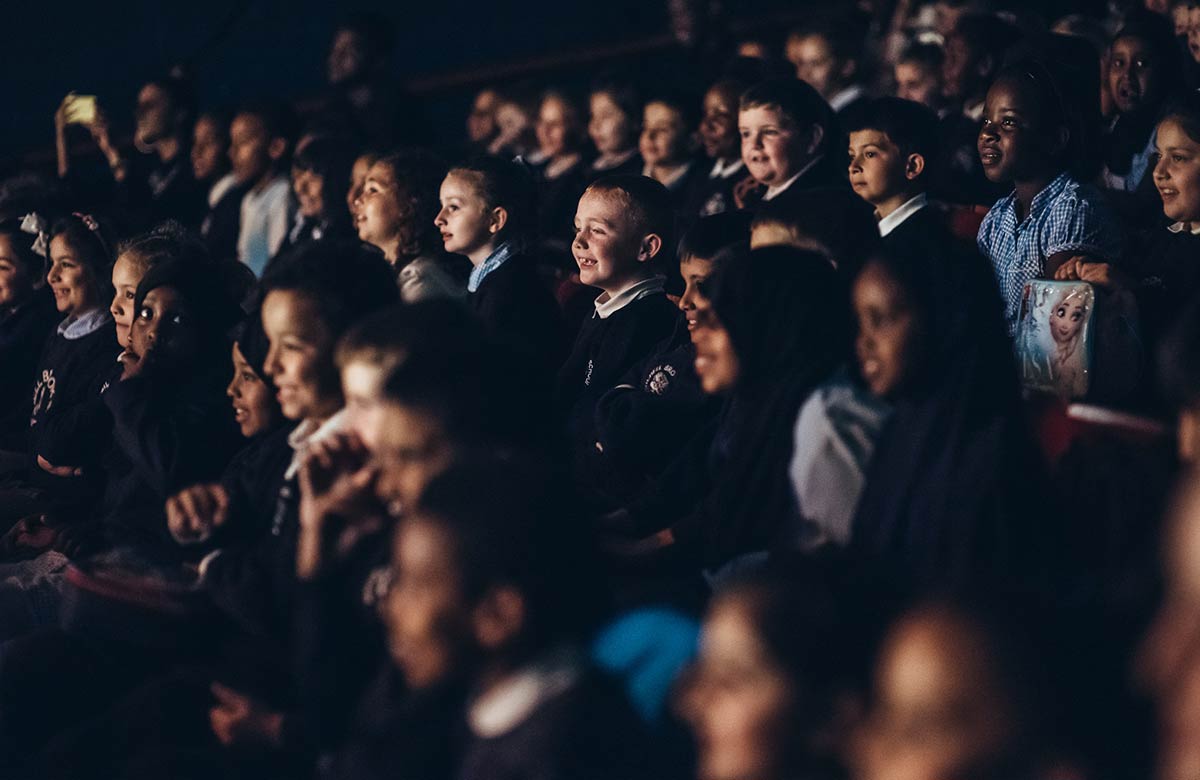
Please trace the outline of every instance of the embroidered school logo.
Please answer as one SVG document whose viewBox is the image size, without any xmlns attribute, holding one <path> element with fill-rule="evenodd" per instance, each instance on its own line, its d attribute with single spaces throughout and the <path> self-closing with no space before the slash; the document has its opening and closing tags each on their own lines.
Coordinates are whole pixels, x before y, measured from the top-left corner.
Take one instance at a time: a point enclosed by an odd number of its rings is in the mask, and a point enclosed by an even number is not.
<svg viewBox="0 0 1200 780">
<path fill-rule="evenodd" d="M 590 386 L 591 379 L 594 367 L 594 360 L 589 359 L 585 375 L 584 382 L 584 386 Z"/>
<path fill-rule="evenodd" d="M 654 368 L 650 373 L 646 381 L 644 389 L 648 392 L 655 395 L 663 395 L 668 389 L 672 379 L 677 375 L 677 371 L 672 365 L 661 365 Z"/>
<path fill-rule="evenodd" d="M 37 416 L 43 411 L 48 411 L 53 403 L 56 384 L 56 380 L 52 369 L 42 371 L 41 376 L 35 384 L 33 395 L 33 401 L 31 421 L 31 426 L 35 424 Z"/>
<path fill-rule="evenodd" d="M 710 196 L 708 200 L 701 206 L 700 216 L 711 216 L 723 213 L 729 209 L 723 192 L 717 192 Z"/>
<path fill-rule="evenodd" d="M 105 381 L 99 392 L 101 396 L 109 389 L 110 385 L 110 381 Z"/>
</svg>

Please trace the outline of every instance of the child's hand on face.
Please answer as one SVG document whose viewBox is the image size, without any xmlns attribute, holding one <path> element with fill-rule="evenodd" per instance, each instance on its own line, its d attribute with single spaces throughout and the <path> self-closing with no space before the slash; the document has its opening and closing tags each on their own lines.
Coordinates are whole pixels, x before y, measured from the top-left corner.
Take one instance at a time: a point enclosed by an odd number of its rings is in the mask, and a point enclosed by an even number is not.
<svg viewBox="0 0 1200 780">
<path fill-rule="evenodd" d="M 217 704 L 209 710 L 210 725 L 215 736 L 224 746 L 249 745 L 279 747 L 282 741 L 283 716 L 257 700 L 214 682 L 210 687 Z"/>
<path fill-rule="evenodd" d="M 377 471 L 360 439 L 352 432 L 347 431 L 312 445 L 306 455 L 299 471 L 301 536 L 297 552 L 297 575 L 303 579 L 311 578 L 318 572 L 327 556 L 340 560 L 355 547 L 359 540 L 381 528 L 385 514 L 376 497 L 374 487 Z M 339 523 L 335 529 L 328 528 L 333 521 Z"/>
<path fill-rule="evenodd" d="M 765 187 L 758 182 L 752 176 L 748 176 L 736 184 L 733 189 L 733 195 L 735 203 L 738 209 L 742 209 L 746 208 L 747 202 L 753 193 L 760 190 L 765 190 Z"/>
<path fill-rule="evenodd" d="M 140 375 L 143 371 L 145 367 L 145 361 L 139 356 L 127 349 L 118 356 L 118 361 L 123 367 L 122 373 L 120 381 L 124 381 Z"/>
<path fill-rule="evenodd" d="M 215 483 L 196 485 L 188 488 L 169 498 L 166 504 L 166 510 L 169 531 L 177 542 L 183 545 L 201 543 L 210 538 L 215 529 L 223 525 L 228 518 L 229 496 L 223 485 Z"/>
</svg>

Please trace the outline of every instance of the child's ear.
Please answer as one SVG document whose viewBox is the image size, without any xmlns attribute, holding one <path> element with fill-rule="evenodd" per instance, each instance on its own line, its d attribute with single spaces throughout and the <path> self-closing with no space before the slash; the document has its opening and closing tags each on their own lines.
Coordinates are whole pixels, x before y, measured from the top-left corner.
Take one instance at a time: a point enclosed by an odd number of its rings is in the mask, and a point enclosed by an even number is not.
<svg viewBox="0 0 1200 780">
<path fill-rule="evenodd" d="M 905 166 L 905 176 L 907 180 L 911 181 L 916 179 L 924 172 L 926 163 L 923 155 L 916 153 L 908 155 Z"/>
<path fill-rule="evenodd" d="M 272 161 L 278 161 L 282 159 L 287 151 L 287 139 L 280 137 L 271 140 L 267 148 L 268 155 Z"/>
<path fill-rule="evenodd" d="M 663 244 L 661 236 L 657 234 L 652 233 L 643 237 L 639 248 L 638 257 L 638 262 L 647 262 L 656 256 L 661 249 Z"/>
<path fill-rule="evenodd" d="M 490 233 L 494 235 L 500 232 L 507 224 L 509 216 L 507 210 L 502 207 L 496 207 L 491 210 L 490 221 L 488 228 Z"/>
<path fill-rule="evenodd" d="M 1053 137 L 1051 141 L 1051 154 L 1055 156 L 1063 152 L 1066 148 L 1070 140 L 1070 130 L 1066 125 L 1061 125 L 1054 130 Z"/>
<path fill-rule="evenodd" d="M 856 59 L 848 58 L 843 61 L 839 70 L 840 77 L 843 82 L 850 82 L 856 74 L 858 70 L 858 63 Z"/>
<path fill-rule="evenodd" d="M 812 124 L 810 131 L 810 136 L 808 145 L 806 151 L 807 154 L 811 155 L 815 154 L 820 147 L 824 138 L 825 130 L 820 124 Z"/>
<path fill-rule="evenodd" d="M 498 587 L 492 589 L 481 599 L 472 612 L 472 620 L 475 637 L 481 647 L 493 650 L 502 648 L 509 644 L 524 630 L 526 619 L 526 607 L 523 596 L 513 587 Z"/>
</svg>

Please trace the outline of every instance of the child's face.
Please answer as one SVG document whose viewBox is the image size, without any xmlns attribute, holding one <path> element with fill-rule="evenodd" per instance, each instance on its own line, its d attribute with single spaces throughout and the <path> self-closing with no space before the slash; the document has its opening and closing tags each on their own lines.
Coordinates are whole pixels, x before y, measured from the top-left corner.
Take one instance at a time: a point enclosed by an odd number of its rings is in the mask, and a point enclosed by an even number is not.
<svg viewBox="0 0 1200 780">
<path fill-rule="evenodd" d="M 756 181 L 767 186 L 784 183 L 799 171 L 808 160 L 803 141 L 794 124 L 775 107 L 767 106 L 756 106 L 740 111 L 738 121 L 742 156 L 749 172 Z"/>
<path fill-rule="evenodd" d="M 558 97 L 549 97 L 542 102 L 536 125 L 536 134 L 540 151 L 551 159 L 570 152 L 571 117 L 568 109 Z"/>
<path fill-rule="evenodd" d="M 308 296 L 292 290 L 272 290 L 264 299 L 261 311 L 262 323 L 270 345 L 263 369 L 276 386 L 277 399 L 286 418 L 291 420 L 324 419 L 338 410 L 341 404 L 337 374 L 332 362 L 333 336 L 320 318 L 317 306 Z"/>
<path fill-rule="evenodd" d="M 1200 62 L 1200 7 L 1188 8 L 1187 15 L 1187 20 L 1186 39 L 1189 52 L 1194 61 Z"/>
<path fill-rule="evenodd" d="M 0 235 L 0 306 L 12 306 L 25 300 L 33 290 L 33 279 L 30 273 L 30 269 L 22 262 L 14 249 L 11 236 L 5 235 Z"/>
<path fill-rule="evenodd" d="M 393 579 L 383 610 L 389 654 L 410 687 L 417 690 L 427 688 L 445 679 L 458 670 L 471 647 L 473 628 L 468 598 L 456 564 L 457 554 L 452 538 L 439 526 L 416 517 L 400 523 L 393 544 L 392 567 Z"/>
<path fill-rule="evenodd" d="M 310 218 L 319 218 L 323 214 L 324 206 L 324 178 L 315 171 L 303 170 L 292 167 L 292 187 L 297 199 L 298 209 L 303 216 Z"/>
<path fill-rule="evenodd" d="M 942 95 L 949 100 L 965 100 L 971 97 L 976 85 L 977 76 L 974 72 L 977 63 L 974 54 L 965 38 L 956 32 L 952 32 L 946 38 L 944 48 L 944 57 L 942 67 Z"/>
<path fill-rule="evenodd" d="M 225 392 L 231 400 L 235 419 L 243 436 L 250 438 L 266 431 L 274 424 L 277 407 L 273 401 L 270 387 L 246 360 L 236 342 L 232 348 L 233 376 Z"/>
<path fill-rule="evenodd" d="M 978 135 L 977 146 L 982 166 L 989 181 L 999 183 L 1028 180 L 1042 173 L 1050 161 L 1044 142 L 1038 135 L 1042 131 L 1041 120 L 1028 89 L 1024 85 L 1008 80 L 996 81 L 987 94 L 982 124 Z"/>
<path fill-rule="evenodd" d="M 941 82 L 938 73 L 918 63 L 912 62 L 901 62 L 895 65 L 894 74 L 896 82 L 896 97 L 920 103 L 935 109 L 940 100 Z"/>
<path fill-rule="evenodd" d="M 793 36 L 788 39 L 785 49 L 785 57 L 796 68 L 796 77 L 808 83 L 827 100 L 838 91 L 841 83 L 840 65 L 826 39 L 818 34 L 805 36 Z"/>
<path fill-rule="evenodd" d="M 629 150 L 633 145 L 636 131 L 632 117 L 628 116 L 606 92 L 597 92 L 590 95 L 590 119 L 588 127 L 588 133 L 598 152 L 602 154 L 613 154 Z"/>
<path fill-rule="evenodd" d="M 51 266 L 47 275 L 47 282 L 54 294 L 57 311 L 67 315 L 81 314 L 96 306 L 101 305 L 98 294 L 96 281 L 91 271 L 77 259 L 75 253 L 66 240 L 64 236 L 60 235 L 51 240 L 49 247 Z"/>
<path fill-rule="evenodd" d="M 690 129 L 685 127 L 681 116 L 677 110 L 661 102 L 651 102 L 645 107 L 642 130 L 639 143 L 639 150 L 646 164 L 651 166 L 680 164 L 687 158 L 687 143 Z"/>
<path fill-rule="evenodd" d="M 914 613 L 901 619 L 884 644 L 876 668 L 875 703 L 856 746 L 852 760 L 857 780 L 883 780 L 896 777 L 928 779 L 960 776 L 972 769 L 978 770 L 1005 753 L 1012 731 L 1011 707 L 993 673 L 988 648 L 972 628 L 950 615 L 932 611 Z"/>
<path fill-rule="evenodd" d="M 613 193 L 588 189 L 580 199 L 575 220 L 576 235 L 572 245 L 572 252 L 579 268 L 580 281 L 584 284 L 614 293 L 638 273 L 640 263 L 651 258 L 642 259 L 644 236 L 639 235 L 621 199 Z"/>
<path fill-rule="evenodd" d="M 364 41 L 353 30 L 344 29 L 336 31 L 327 58 L 326 66 L 328 83 L 334 85 L 343 83 L 361 74 L 366 66 L 367 48 Z"/>
<path fill-rule="evenodd" d="M 251 114 L 239 114 L 233 121 L 230 128 L 230 142 L 229 155 L 233 173 L 240 182 L 256 182 L 262 179 L 273 165 L 270 150 L 271 140 L 261 119 Z"/>
<path fill-rule="evenodd" d="M 858 325 L 858 331 L 855 345 L 860 374 L 873 394 L 882 398 L 890 397 L 905 383 L 915 358 L 916 348 L 916 317 L 902 288 L 879 263 L 869 263 L 860 273 L 853 286 L 852 301 Z"/>
<path fill-rule="evenodd" d="M 694 734 L 698 749 L 698 777 L 702 780 L 734 780 L 741 778 L 779 776 L 789 735 L 789 717 L 795 695 L 791 682 L 769 655 L 743 602 L 743 597 L 732 595 L 717 599 L 704 623 L 698 659 L 691 677 L 680 698 L 680 707 Z"/>
<path fill-rule="evenodd" d="M 373 163 L 371 156 L 363 154 L 356 159 L 352 168 L 350 184 L 346 197 L 347 205 L 349 211 L 356 225 L 358 213 L 356 203 L 362 194 L 369 171 Z"/>
<path fill-rule="evenodd" d="M 159 86 L 147 83 L 139 92 L 135 109 L 135 117 L 136 121 L 135 140 L 142 145 L 150 145 L 169 137 L 174 129 L 173 125 L 172 108 L 168 94 Z"/>
<path fill-rule="evenodd" d="M 899 149 L 884 132 L 867 129 L 851 132 L 849 139 L 849 180 L 856 194 L 868 203 L 878 206 L 904 192 L 909 182 L 905 172 L 906 160 Z"/>
<path fill-rule="evenodd" d="M 1190 138 L 1178 121 L 1169 118 L 1158 124 L 1156 146 L 1157 161 L 1153 170 L 1154 182 L 1162 200 L 1164 214 L 1173 221 L 1191 222 L 1200 220 L 1200 144 Z"/>
<path fill-rule="evenodd" d="M 737 97 L 724 90 L 713 88 L 706 93 L 703 104 L 703 115 L 699 130 L 700 137 L 707 156 L 716 159 L 728 159 L 739 155 L 740 139 L 737 126 Z"/>
<path fill-rule="evenodd" d="M 228 148 L 217 124 L 211 118 L 205 117 L 198 120 L 194 129 L 191 157 L 194 176 L 199 181 L 211 181 L 222 171 L 228 152 Z"/>
<path fill-rule="evenodd" d="M 383 367 L 369 360 L 352 358 L 341 367 L 341 383 L 347 427 L 356 434 L 368 452 L 373 453 L 377 451 L 383 424 L 382 386 L 385 379 L 385 373 Z"/>
<path fill-rule="evenodd" d="M 1076 338 L 1083 326 L 1087 310 L 1082 296 L 1069 296 L 1058 304 L 1051 313 L 1050 320 L 1050 326 L 1052 337 L 1057 344 L 1067 344 Z"/>
<path fill-rule="evenodd" d="M 710 306 L 697 306 L 694 313 L 697 323 L 690 333 L 695 350 L 694 366 L 704 392 L 710 395 L 725 393 L 733 389 L 739 379 L 741 371 L 740 362 L 728 331 L 719 321 Z"/>
<path fill-rule="evenodd" d="M 689 331 L 694 331 L 698 323 L 696 316 L 698 310 L 709 305 L 702 291 L 701 286 L 711 275 L 713 271 L 713 261 L 693 256 L 685 256 L 680 263 L 680 272 L 685 284 L 685 289 L 679 300 L 678 305 L 680 309 L 684 314 Z"/>
<path fill-rule="evenodd" d="M 112 275 L 112 283 L 114 290 L 114 297 L 109 309 L 115 323 L 118 342 L 122 347 L 128 346 L 130 332 L 136 315 L 133 309 L 136 289 L 144 274 L 145 270 L 142 264 L 128 253 L 121 253 L 114 265 Z"/>
<path fill-rule="evenodd" d="M 1112 43 L 1108 64 L 1108 80 L 1110 92 L 1118 111 L 1122 113 L 1134 112 L 1152 103 L 1157 99 L 1162 86 L 1164 65 L 1161 53 L 1154 51 L 1147 42 L 1137 37 L 1127 36 L 1118 39 Z"/>
<path fill-rule="evenodd" d="M 435 225 L 439 228 L 446 251 L 472 257 L 486 250 L 491 246 L 496 226 L 492 212 L 479 194 L 477 188 L 469 178 L 452 171 L 442 183 L 440 191 L 441 208 L 435 219 Z"/>
<path fill-rule="evenodd" d="M 467 121 L 467 132 L 469 140 L 473 143 L 478 144 L 486 143 L 496 135 L 497 131 L 495 112 L 498 96 L 494 90 L 484 89 L 477 94 Z"/>
<path fill-rule="evenodd" d="M 391 166 L 381 163 L 372 165 L 365 181 L 363 191 L 356 203 L 356 225 L 359 238 L 363 241 L 381 248 L 398 237 L 403 225 L 404 215 L 399 204 L 397 186 Z"/>
<path fill-rule="evenodd" d="M 198 336 L 193 319 L 194 315 L 177 289 L 169 286 L 161 286 L 149 291 L 143 299 L 141 308 L 137 312 L 129 335 L 129 352 L 145 361 L 153 360 L 161 364 L 174 365 L 196 352 Z"/>
<path fill-rule="evenodd" d="M 375 486 L 376 496 L 394 517 L 402 517 L 413 507 L 430 481 L 451 463 L 454 453 L 451 442 L 437 417 L 421 409 L 385 400 L 381 404 L 378 414 L 378 425 L 372 457 L 378 474 Z"/>
</svg>

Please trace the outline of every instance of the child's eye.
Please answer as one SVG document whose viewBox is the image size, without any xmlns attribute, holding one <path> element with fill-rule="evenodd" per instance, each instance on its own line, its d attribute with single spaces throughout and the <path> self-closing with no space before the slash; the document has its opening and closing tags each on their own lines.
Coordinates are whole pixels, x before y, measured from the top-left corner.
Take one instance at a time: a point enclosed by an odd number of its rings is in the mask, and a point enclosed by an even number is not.
<svg viewBox="0 0 1200 780">
<path fill-rule="evenodd" d="M 148 307 L 142 307 L 139 311 L 137 316 L 141 319 L 148 320 L 153 318 L 153 311 Z"/>
<path fill-rule="evenodd" d="M 1007 117 L 1001 120 L 1002 126 L 1008 128 L 1014 127 L 1016 123 L 1011 117 Z"/>
<path fill-rule="evenodd" d="M 241 381 L 248 383 L 258 382 L 258 376 L 250 372 L 245 372 L 241 374 Z"/>
<path fill-rule="evenodd" d="M 134 291 L 130 290 L 126 290 L 123 297 L 127 300 L 133 300 L 135 297 Z"/>
<path fill-rule="evenodd" d="M 1188 159 L 1181 155 L 1176 154 L 1172 156 L 1173 162 L 1180 163 L 1184 162 Z"/>
<path fill-rule="evenodd" d="M 864 156 L 869 159 L 873 159 L 876 155 L 876 153 L 872 152 L 865 152 Z"/>
</svg>

